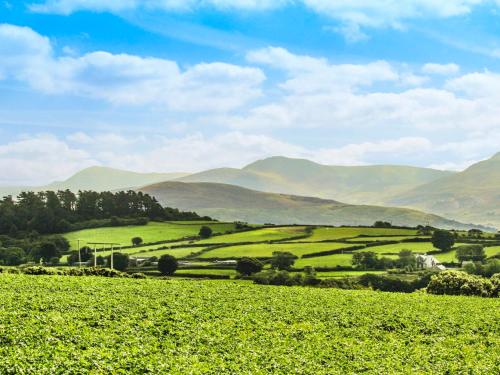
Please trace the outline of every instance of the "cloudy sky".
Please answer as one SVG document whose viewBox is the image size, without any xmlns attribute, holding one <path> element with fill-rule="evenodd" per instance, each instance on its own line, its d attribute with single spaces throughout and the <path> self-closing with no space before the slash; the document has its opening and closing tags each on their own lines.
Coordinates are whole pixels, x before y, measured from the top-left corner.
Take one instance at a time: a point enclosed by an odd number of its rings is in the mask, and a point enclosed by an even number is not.
<svg viewBox="0 0 500 375">
<path fill-rule="evenodd" d="M 370 164 L 407 164 L 445 169 L 460 169 L 500 151 L 500 0 L 63 0 L 0 0 L 0 185 L 39 184 L 66 177 L 87 166 L 103 165 L 145 172 L 194 171 L 223 166 L 240 167 L 259 158 L 275 155 L 306 158 L 327 164 L 351 165 Z"/>
</svg>

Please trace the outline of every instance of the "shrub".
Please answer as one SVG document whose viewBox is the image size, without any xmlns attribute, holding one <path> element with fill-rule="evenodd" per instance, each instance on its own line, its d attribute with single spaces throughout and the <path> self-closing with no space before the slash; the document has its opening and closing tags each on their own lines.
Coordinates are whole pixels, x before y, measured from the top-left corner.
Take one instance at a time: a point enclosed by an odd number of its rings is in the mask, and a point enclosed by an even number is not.
<svg viewBox="0 0 500 375">
<path fill-rule="evenodd" d="M 143 273 L 134 273 L 130 275 L 131 278 L 138 279 L 145 279 L 148 277 Z"/>
<path fill-rule="evenodd" d="M 174 274 L 178 267 L 178 262 L 176 258 L 172 256 L 167 254 L 168 255 L 163 255 L 159 258 L 158 263 L 158 269 L 162 275 L 166 276 L 170 276 Z"/>
<path fill-rule="evenodd" d="M 56 275 L 61 273 L 56 269 L 38 266 L 33 266 L 31 267 L 27 267 L 22 270 L 23 273 L 29 275 Z"/>
<path fill-rule="evenodd" d="M 129 262 L 129 256 L 126 254 L 118 252 L 114 252 L 112 256 L 113 256 L 113 268 L 120 271 L 124 271 L 128 268 Z M 109 267 L 111 264 L 111 255 L 107 257 L 107 263 Z"/>
<path fill-rule="evenodd" d="M 345 289 L 354 290 L 363 289 L 363 286 L 358 282 L 357 278 L 352 278 L 346 277 L 348 278 L 333 278 L 321 280 L 319 284 L 319 287 L 326 288 L 332 288 Z"/>
<path fill-rule="evenodd" d="M 140 237 L 133 237 L 131 240 L 131 241 L 133 245 L 134 246 L 138 246 L 143 243 L 143 239 Z"/>
<path fill-rule="evenodd" d="M 500 273 L 497 273 L 492 276 L 490 280 L 493 286 L 492 297 L 500 297 Z"/>
<path fill-rule="evenodd" d="M 412 281 L 405 280 L 392 276 L 387 276 L 371 274 L 363 274 L 359 279 L 360 284 L 366 287 L 370 287 L 375 290 L 390 292 L 395 292 L 410 293 L 416 290 L 416 288 Z"/>
<path fill-rule="evenodd" d="M 263 265 L 259 260 L 252 258 L 248 258 L 244 257 L 244 258 L 239 259 L 236 266 L 236 270 L 242 275 L 246 276 L 250 276 L 252 274 L 262 271 Z"/>
<path fill-rule="evenodd" d="M 293 265 L 298 257 L 295 255 L 289 252 L 284 252 L 276 251 L 272 254 L 273 256 L 271 260 L 271 266 L 273 269 L 284 270 L 289 270 Z"/>
<path fill-rule="evenodd" d="M 453 271 L 444 271 L 432 277 L 427 288 L 428 293 L 442 295 L 462 295 L 487 297 L 493 295 L 493 286 L 490 280 L 485 279 L 481 277 L 467 274 L 468 273 Z"/>
<path fill-rule="evenodd" d="M 207 226 L 203 226 L 200 228 L 199 235 L 202 239 L 206 239 L 211 237 L 213 232 L 211 228 Z"/>
<path fill-rule="evenodd" d="M 461 262 L 468 261 L 481 262 L 486 259 L 486 254 L 482 245 L 466 245 L 460 246 L 456 249 L 456 258 Z"/>
</svg>

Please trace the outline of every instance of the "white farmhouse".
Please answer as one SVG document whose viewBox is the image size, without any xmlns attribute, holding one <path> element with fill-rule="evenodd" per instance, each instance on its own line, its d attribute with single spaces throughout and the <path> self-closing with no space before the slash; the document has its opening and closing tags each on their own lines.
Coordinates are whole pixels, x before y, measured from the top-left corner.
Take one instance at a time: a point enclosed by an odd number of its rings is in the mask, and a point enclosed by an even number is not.
<svg viewBox="0 0 500 375">
<path fill-rule="evenodd" d="M 421 254 L 417 254 L 416 256 L 417 264 L 417 268 L 430 269 L 435 269 L 444 270 L 447 268 L 439 262 L 435 257 L 431 255 Z"/>
</svg>

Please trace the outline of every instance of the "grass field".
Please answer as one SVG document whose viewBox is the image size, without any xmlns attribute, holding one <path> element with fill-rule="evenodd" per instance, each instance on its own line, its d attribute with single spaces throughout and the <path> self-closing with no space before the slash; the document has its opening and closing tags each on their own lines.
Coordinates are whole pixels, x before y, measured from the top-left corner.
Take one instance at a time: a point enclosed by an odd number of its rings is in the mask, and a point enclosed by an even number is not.
<svg viewBox="0 0 500 375">
<path fill-rule="evenodd" d="M 456 250 L 449 252 L 441 254 L 437 254 L 435 255 L 436 259 L 437 259 L 442 262 L 458 262 L 458 261 L 455 256 L 456 254 Z M 499 253 L 500 253 L 500 246 L 495 246 L 497 247 L 485 247 L 484 249 L 487 256 L 487 257 L 491 257 Z"/>
<path fill-rule="evenodd" d="M 202 275 L 221 275 L 236 276 L 236 273 L 237 274 L 235 270 L 227 269 L 180 269 L 176 271 L 175 275 L 189 274 Z"/>
<path fill-rule="evenodd" d="M 134 254 L 134 256 L 157 257 L 168 254 L 168 255 L 172 255 L 177 258 L 182 258 L 187 256 L 194 252 L 198 252 L 204 249 L 203 247 L 186 247 L 184 248 L 166 249 L 162 249 L 154 250 L 143 253 L 138 253 Z"/>
<path fill-rule="evenodd" d="M 321 227 L 314 230 L 311 236 L 304 240 L 296 240 L 299 241 L 313 241 L 311 242 L 330 240 L 335 240 L 356 237 L 361 235 L 370 236 L 378 236 L 397 235 L 401 236 L 412 235 L 416 235 L 418 231 L 410 229 L 377 228 L 362 228 L 340 227 L 331 228 L 329 227 Z"/>
<path fill-rule="evenodd" d="M 256 242 L 280 240 L 305 235 L 305 227 L 279 227 L 277 228 L 266 228 L 219 236 L 216 236 L 206 240 L 199 241 L 199 243 L 227 243 L 250 242 Z"/>
<path fill-rule="evenodd" d="M 131 245 L 131 239 L 137 236 L 142 238 L 145 243 L 181 239 L 185 237 L 194 236 L 198 235 L 200 229 L 203 224 L 188 224 L 185 222 L 180 223 L 166 222 L 151 222 L 143 226 L 111 227 L 81 230 L 82 231 L 71 232 L 64 235 L 70 243 L 72 249 L 77 249 L 77 239 L 81 240 L 80 245 L 82 246 L 89 242 L 112 242 L 121 244 L 124 246 Z M 203 225 L 210 226 L 215 233 L 219 232 L 223 233 L 229 230 L 234 230 L 235 226 L 233 223 L 221 223 L 213 222 L 208 225 L 205 221 Z"/>
<path fill-rule="evenodd" d="M 220 248 L 215 249 L 202 254 L 199 258 L 229 258 L 252 257 L 260 258 L 261 257 L 272 257 L 272 253 L 275 251 L 288 251 L 300 257 L 304 254 L 307 254 L 322 251 L 332 250 L 349 247 L 350 245 L 343 243 L 295 243 L 271 244 L 263 243 L 265 244 L 238 245 Z"/>
<path fill-rule="evenodd" d="M 335 271 L 331 272 L 317 272 L 316 275 L 319 278 L 323 279 L 334 278 L 338 278 L 351 277 L 360 276 L 364 274 L 386 274 L 386 271 Z"/>
<path fill-rule="evenodd" d="M 396 241 L 409 240 L 419 238 L 417 239 L 425 238 L 430 240 L 430 237 L 426 236 L 377 236 L 375 237 L 360 237 L 352 238 L 345 240 L 348 242 L 367 242 L 388 241 Z"/>
<path fill-rule="evenodd" d="M 498 355 L 500 348 L 500 311 L 497 299 L 389 293 L 294 287 L 259 286 L 244 282 L 227 281 L 159 280 L 110 279 L 94 277 L 30 276 L 1 274 L 0 290 L 2 297 L 0 347 L 0 374 L 253 374 L 337 374 L 360 373 L 387 374 L 498 374 L 500 370 Z"/>
</svg>

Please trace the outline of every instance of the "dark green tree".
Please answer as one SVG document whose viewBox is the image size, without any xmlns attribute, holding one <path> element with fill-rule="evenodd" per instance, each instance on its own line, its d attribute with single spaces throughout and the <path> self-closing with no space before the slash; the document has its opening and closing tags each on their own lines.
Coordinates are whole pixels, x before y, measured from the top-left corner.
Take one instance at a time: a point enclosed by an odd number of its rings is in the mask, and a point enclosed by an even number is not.
<svg viewBox="0 0 500 375">
<path fill-rule="evenodd" d="M 289 270 L 293 265 L 298 257 L 292 253 L 288 252 L 275 251 L 272 255 L 272 258 L 270 262 L 273 269 L 284 270 Z"/>
<path fill-rule="evenodd" d="M 263 263 L 258 260 L 254 258 L 249 258 L 246 257 L 239 259 L 236 266 L 236 270 L 242 275 L 247 276 L 249 276 L 255 273 L 260 272 L 263 268 Z"/>
<path fill-rule="evenodd" d="M 206 239 L 211 237 L 213 232 L 211 228 L 207 226 L 203 226 L 200 228 L 199 235 L 201 238 Z"/>
<path fill-rule="evenodd" d="M 133 237 L 131 240 L 131 241 L 133 245 L 134 246 L 138 246 L 143 243 L 143 239 L 140 237 Z"/>
<path fill-rule="evenodd" d="M 451 232 L 444 230 L 435 230 L 433 234 L 431 242 L 435 248 L 439 249 L 444 252 L 451 250 L 453 246 L 455 243 L 455 238 Z"/>
<path fill-rule="evenodd" d="M 118 252 L 114 252 L 113 255 L 113 268 L 120 271 L 124 271 L 128 268 L 129 264 L 129 258 L 128 254 L 126 254 Z M 111 266 L 111 256 L 112 255 L 108 256 L 106 262 L 109 267 Z"/>
<path fill-rule="evenodd" d="M 176 258 L 170 255 L 166 254 L 161 256 L 158 261 L 158 269 L 162 275 L 169 276 L 173 275 L 177 269 L 178 267 L 178 262 Z"/>
</svg>

